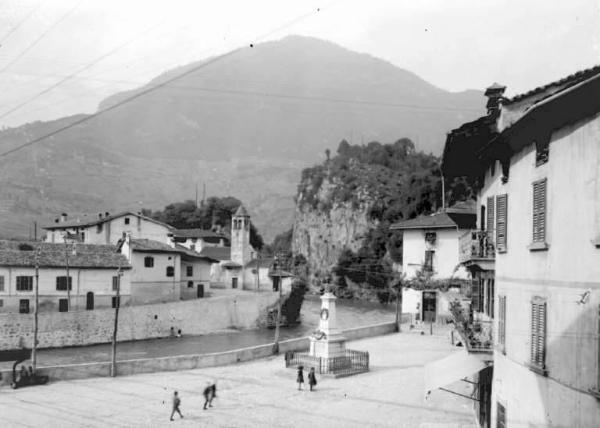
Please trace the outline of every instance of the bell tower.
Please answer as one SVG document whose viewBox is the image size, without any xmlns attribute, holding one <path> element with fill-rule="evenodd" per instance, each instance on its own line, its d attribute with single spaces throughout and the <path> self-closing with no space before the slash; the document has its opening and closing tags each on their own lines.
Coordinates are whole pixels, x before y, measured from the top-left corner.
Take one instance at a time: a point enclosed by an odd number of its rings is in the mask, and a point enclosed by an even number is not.
<svg viewBox="0 0 600 428">
<path fill-rule="evenodd" d="M 247 211 L 243 205 L 240 206 L 232 217 L 231 232 L 231 260 L 243 266 L 251 260 L 250 231 L 250 217 Z"/>
</svg>

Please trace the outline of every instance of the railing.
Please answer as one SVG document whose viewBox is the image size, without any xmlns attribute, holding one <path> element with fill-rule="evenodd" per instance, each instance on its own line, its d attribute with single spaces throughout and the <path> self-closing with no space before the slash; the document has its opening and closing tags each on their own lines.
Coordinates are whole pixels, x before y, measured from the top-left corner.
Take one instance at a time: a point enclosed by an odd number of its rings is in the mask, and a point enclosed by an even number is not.
<svg viewBox="0 0 600 428">
<path fill-rule="evenodd" d="M 493 348 L 493 344 L 492 321 L 466 321 L 468 322 L 456 323 L 456 328 L 466 345 L 468 352 L 491 352 Z"/>
<path fill-rule="evenodd" d="M 351 375 L 369 371 L 369 352 L 350 350 L 345 350 L 345 355 L 336 357 L 325 358 L 312 356 L 306 353 L 291 352 L 286 352 L 285 357 L 285 362 L 286 368 L 299 366 L 308 367 L 313 367 L 318 374 L 332 374 L 339 376 Z"/>
<path fill-rule="evenodd" d="M 495 246 L 493 238 L 494 234 L 493 231 L 477 230 L 474 230 L 467 232 L 459 238 L 459 260 L 461 263 L 475 259 L 483 259 L 494 260 L 495 256 Z"/>
</svg>

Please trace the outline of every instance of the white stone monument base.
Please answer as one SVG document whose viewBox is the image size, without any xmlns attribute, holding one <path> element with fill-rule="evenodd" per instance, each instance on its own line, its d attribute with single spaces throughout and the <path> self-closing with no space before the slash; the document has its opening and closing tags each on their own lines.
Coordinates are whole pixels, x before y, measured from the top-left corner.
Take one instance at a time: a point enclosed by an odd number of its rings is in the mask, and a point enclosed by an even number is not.
<svg viewBox="0 0 600 428">
<path fill-rule="evenodd" d="M 346 352 L 345 343 L 346 339 L 341 335 L 337 335 L 332 337 L 331 336 L 326 339 L 318 339 L 314 337 L 310 337 L 310 348 L 309 355 L 322 358 L 328 358 L 345 356 Z"/>
</svg>

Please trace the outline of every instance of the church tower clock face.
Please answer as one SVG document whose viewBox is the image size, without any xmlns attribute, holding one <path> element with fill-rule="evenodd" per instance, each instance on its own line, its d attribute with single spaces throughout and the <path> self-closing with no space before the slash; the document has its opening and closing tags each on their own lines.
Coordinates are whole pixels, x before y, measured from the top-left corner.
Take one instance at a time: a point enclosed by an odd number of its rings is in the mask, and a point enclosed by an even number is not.
<svg viewBox="0 0 600 428">
<path fill-rule="evenodd" d="M 328 309 L 324 308 L 323 308 L 320 313 L 320 316 L 322 320 L 327 320 L 329 317 L 329 313 Z"/>
</svg>

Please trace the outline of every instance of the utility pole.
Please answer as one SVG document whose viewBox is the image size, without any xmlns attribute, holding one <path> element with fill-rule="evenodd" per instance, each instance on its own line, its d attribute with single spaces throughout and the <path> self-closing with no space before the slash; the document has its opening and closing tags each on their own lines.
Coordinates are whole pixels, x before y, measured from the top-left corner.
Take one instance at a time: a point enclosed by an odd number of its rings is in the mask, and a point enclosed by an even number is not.
<svg viewBox="0 0 600 428">
<path fill-rule="evenodd" d="M 279 338 L 280 334 L 281 312 L 282 286 L 281 281 L 281 276 L 278 271 L 279 269 L 279 262 L 280 264 L 279 256 L 275 256 L 274 266 L 275 276 L 274 276 L 277 280 L 279 294 L 277 310 L 277 314 L 275 336 L 273 350 L 274 355 L 279 353 Z"/>
<path fill-rule="evenodd" d="M 117 273 L 116 295 L 115 310 L 114 327 L 111 346 L 112 350 L 111 361 L 111 377 L 116 377 L 116 348 L 117 340 L 118 322 L 118 318 L 120 303 L 120 285 L 122 273 L 121 266 L 121 262 L 119 257 L 119 261 Z"/>
<path fill-rule="evenodd" d="M 64 237 L 65 247 L 66 269 L 66 279 L 67 299 L 68 303 L 67 304 L 67 312 L 71 311 L 71 299 L 70 292 L 71 286 L 69 266 L 69 246 L 67 242 L 67 235 L 68 233 L 66 232 Z"/>
<path fill-rule="evenodd" d="M 39 293 L 39 259 L 41 247 L 36 248 L 35 259 L 35 296 L 34 319 L 34 328 L 32 350 L 31 358 L 33 370 L 35 374 L 37 366 L 37 362 L 38 322 Z"/>
<path fill-rule="evenodd" d="M 446 207 L 445 200 L 445 182 L 443 172 L 440 168 L 441 176 L 442 194 L 442 207 L 444 211 Z"/>
</svg>

